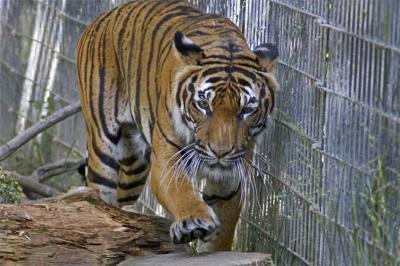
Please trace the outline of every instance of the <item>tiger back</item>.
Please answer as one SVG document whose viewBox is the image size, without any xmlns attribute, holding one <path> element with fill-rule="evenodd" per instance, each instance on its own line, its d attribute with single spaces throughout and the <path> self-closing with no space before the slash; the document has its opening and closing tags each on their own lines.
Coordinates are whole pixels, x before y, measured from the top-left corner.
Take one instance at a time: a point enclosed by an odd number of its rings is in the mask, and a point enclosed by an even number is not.
<svg viewBox="0 0 400 266">
<path fill-rule="evenodd" d="M 255 137 L 264 129 L 267 116 L 274 106 L 274 93 L 278 86 L 273 74 L 278 54 L 276 48 L 269 44 L 262 45 L 251 51 L 238 27 L 224 17 L 203 13 L 185 1 L 137 0 L 116 8 L 99 16 L 83 33 L 78 44 L 77 57 L 78 79 L 81 104 L 88 135 L 88 163 L 87 184 L 99 190 L 101 197 L 110 204 L 117 206 L 134 203 L 138 198 L 150 173 L 152 190 L 164 208 L 172 214 L 174 221 L 171 227 L 171 237 L 177 243 L 183 243 L 198 238 L 209 244 L 204 244 L 204 250 L 229 250 L 232 242 L 234 230 L 240 211 L 240 190 L 246 182 L 246 176 L 240 171 L 251 157 L 251 149 Z M 207 182 L 202 196 L 195 188 L 195 183 L 203 177 Z"/>
</svg>

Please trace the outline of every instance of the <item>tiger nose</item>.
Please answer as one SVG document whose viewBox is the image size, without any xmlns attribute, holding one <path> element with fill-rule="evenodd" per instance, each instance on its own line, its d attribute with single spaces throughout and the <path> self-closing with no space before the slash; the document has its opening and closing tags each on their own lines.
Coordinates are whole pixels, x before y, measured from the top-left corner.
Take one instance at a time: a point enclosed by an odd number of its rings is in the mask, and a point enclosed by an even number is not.
<svg viewBox="0 0 400 266">
<path fill-rule="evenodd" d="M 234 148 L 233 146 L 229 147 L 224 147 L 213 145 L 209 143 L 208 146 L 209 151 L 216 157 L 218 158 L 222 158 L 231 153 Z"/>
</svg>

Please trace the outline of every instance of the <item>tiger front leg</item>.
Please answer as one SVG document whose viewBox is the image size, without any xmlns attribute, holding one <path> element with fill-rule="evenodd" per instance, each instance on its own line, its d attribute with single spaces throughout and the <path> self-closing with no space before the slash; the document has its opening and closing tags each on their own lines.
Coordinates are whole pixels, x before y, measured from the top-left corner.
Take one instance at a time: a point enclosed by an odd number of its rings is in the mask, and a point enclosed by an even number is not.
<svg viewBox="0 0 400 266">
<path fill-rule="evenodd" d="M 207 242 L 200 242 L 200 251 L 204 252 L 227 251 L 231 250 L 235 233 L 235 229 L 241 212 L 241 185 L 228 188 L 208 179 L 203 192 L 203 199 L 212 208 L 219 218 L 221 225 L 219 229 L 219 237 Z"/>
<path fill-rule="evenodd" d="M 153 145 L 152 163 L 151 170 L 151 187 L 153 192 L 163 207 L 173 216 L 174 220 L 170 228 L 170 235 L 174 243 L 186 243 L 196 239 L 200 239 L 206 242 L 218 235 L 218 229 L 220 225 L 219 221 L 213 209 L 206 204 L 202 199 L 200 194 L 193 185 L 185 169 L 180 168 L 176 168 L 182 158 L 176 154 L 177 150 L 169 145 L 159 145 L 156 150 Z"/>
</svg>

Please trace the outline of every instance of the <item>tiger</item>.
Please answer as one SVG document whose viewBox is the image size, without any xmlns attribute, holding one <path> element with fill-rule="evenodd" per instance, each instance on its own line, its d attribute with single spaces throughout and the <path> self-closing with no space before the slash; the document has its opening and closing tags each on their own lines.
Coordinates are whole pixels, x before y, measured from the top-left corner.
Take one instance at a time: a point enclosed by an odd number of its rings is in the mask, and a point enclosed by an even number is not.
<svg viewBox="0 0 400 266">
<path fill-rule="evenodd" d="M 267 117 L 274 108 L 275 94 L 279 86 L 274 74 L 279 54 L 276 46 L 270 43 L 261 44 L 251 51 L 239 27 L 225 17 L 213 14 L 206 14 L 190 3 L 180 0 L 133 0 L 100 15 L 83 31 L 77 46 L 77 77 L 83 116 L 87 131 L 88 167 L 86 177 L 87 185 L 98 190 L 102 199 L 109 204 L 118 207 L 136 203 L 149 176 L 151 191 L 173 219 L 170 229 L 171 241 L 180 244 L 199 239 L 202 251 L 222 251 L 231 249 L 242 203 L 242 190 L 247 178 L 248 161 L 252 158 L 256 139 L 266 126 Z"/>
</svg>

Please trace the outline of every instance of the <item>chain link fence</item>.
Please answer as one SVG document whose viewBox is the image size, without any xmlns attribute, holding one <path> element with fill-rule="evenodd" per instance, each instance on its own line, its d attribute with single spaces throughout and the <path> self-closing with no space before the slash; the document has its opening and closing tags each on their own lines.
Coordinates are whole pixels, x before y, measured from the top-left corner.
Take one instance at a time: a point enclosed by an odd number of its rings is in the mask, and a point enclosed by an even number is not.
<svg viewBox="0 0 400 266">
<path fill-rule="evenodd" d="M 191 0 L 205 12 L 221 14 L 229 18 L 242 29 L 251 47 L 264 42 L 272 42 L 278 46 L 281 55 L 277 75 L 281 88 L 277 95 L 276 109 L 268 122 L 267 129 L 254 157 L 262 174 L 257 177 L 255 187 L 249 187 L 237 232 L 236 250 L 271 252 L 277 265 L 400 265 L 400 57 L 400 1 L 394 0 L 229 0 Z M 17 133 L 54 110 L 78 99 L 75 72 L 75 48 L 80 32 L 100 13 L 123 2 L 118 0 L 87 1 L 81 0 L 0 0 L 0 124 L 0 143 L 4 143 Z M 22 154 L 28 158 L 40 157 L 41 162 L 69 156 L 85 156 L 85 129 L 81 116 L 77 115 L 47 131 L 25 147 Z M 147 189 L 140 198 L 144 210 L 161 213 L 161 209 Z"/>
</svg>

